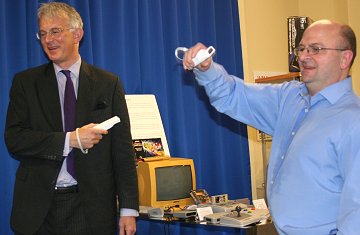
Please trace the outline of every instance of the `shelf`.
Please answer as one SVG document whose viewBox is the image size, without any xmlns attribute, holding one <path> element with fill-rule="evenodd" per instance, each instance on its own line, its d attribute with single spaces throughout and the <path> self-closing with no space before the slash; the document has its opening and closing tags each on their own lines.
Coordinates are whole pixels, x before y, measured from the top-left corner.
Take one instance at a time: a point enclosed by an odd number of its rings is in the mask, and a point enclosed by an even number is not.
<svg viewBox="0 0 360 235">
<path fill-rule="evenodd" d="M 301 77 L 301 73 L 299 72 L 291 72 L 287 74 L 285 74 L 261 78 L 256 79 L 255 82 L 256 83 L 277 83 L 281 82 L 286 81 L 297 79 Z"/>
</svg>

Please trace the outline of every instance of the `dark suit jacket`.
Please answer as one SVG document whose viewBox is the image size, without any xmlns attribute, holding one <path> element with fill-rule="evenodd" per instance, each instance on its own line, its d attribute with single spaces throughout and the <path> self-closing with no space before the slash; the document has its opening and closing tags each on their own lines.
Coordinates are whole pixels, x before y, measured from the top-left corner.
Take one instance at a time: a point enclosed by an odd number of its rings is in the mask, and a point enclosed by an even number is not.
<svg viewBox="0 0 360 235">
<path fill-rule="evenodd" d="M 7 117 L 5 135 L 5 141 L 9 151 L 20 163 L 16 175 L 13 206 L 11 217 L 11 226 L 15 231 L 25 234 L 32 234 L 41 226 L 48 211 L 54 194 L 54 188 L 64 157 L 62 157 L 65 138 L 62 125 L 61 110 L 58 88 L 53 65 L 51 63 L 21 72 L 15 75 L 10 93 L 10 100 Z M 136 170 L 130 130 L 129 118 L 122 85 L 116 76 L 103 70 L 87 64 L 83 61 L 80 69 L 76 116 L 77 128 L 90 123 L 99 123 L 115 115 L 120 116 L 121 122 L 113 127 L 106 136 L 85 155 L 75 148 L 75 163 L 80 197 L 84 207 L 87 220 L 94 234 L 114 234 L 117 224 L 116 199 L 118 195 L 120 208 L 129 208 L 138 210 L 138 194 Z"/>
</svg>

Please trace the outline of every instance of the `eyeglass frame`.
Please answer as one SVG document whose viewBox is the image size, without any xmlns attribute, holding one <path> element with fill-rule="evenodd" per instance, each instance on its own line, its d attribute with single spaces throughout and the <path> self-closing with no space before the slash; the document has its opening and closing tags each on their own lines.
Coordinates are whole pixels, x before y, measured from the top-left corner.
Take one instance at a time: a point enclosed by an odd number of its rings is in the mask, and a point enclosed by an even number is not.
<svg viewBox="0 0 360 235">
<path fill-rule="evenodd" d="M 66 30 L 76 29 L 74 28 L 60 28 L 54 27 L 56 28 L 51 28 L 49 31 L 39 30 L 36 34 L 37 39 L 40 40 L 45 39 L 48 35 L 48 34 L 53 38 L 59 38 L 62 32 Z M 54 32 L 54 30 L 59 30 L 59 32 Z M 44 35 L 42 35 L 40 34 L 44 33 Z M 58 34 L 59 35 L 54 35 L 54 34 Z"/>
<path fill-rule="evenodd" d="M 316 55 L 320 53 L 320 51 L 324 50 L 328 50 L 343 51 L 350 50 L 346 48 L 333 48 L 321 47 L 313 45 L 304 46 L 298 45 L 294 50 L 294 54 L 298 57 L 302 54 L 305 49 L 306 49 L 308 54 L 311 55 Z M 302 48 L 302 50 L 301 51 L 298 49 Z M 311 48 L 311 50 L 308 49 Z"/>
</svg>

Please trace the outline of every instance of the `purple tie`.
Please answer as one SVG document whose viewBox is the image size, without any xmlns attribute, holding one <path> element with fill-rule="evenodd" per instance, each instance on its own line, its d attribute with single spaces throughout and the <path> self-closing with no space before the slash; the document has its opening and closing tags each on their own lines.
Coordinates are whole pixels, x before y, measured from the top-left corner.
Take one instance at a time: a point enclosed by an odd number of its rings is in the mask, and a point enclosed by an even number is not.
<svg viewBox="0 0 360 235">
<path fill-rule="evenodd" d="M 67 132 L 71 132 L 75 130 L 75 123 L 76 103 L 76 99 L 73 82 L 72 82 L 69 70 L 61 70 L 61 72 L 65 75 L 67 80 L 66 81 L 64 99 L 64 115 L 65 131 Z M 68 155 L 66 159 L 67 163 L 67 170 L 70 175 L 75 179 L 74 158 L 74 151 L 72 150 Z"/>
</svg>

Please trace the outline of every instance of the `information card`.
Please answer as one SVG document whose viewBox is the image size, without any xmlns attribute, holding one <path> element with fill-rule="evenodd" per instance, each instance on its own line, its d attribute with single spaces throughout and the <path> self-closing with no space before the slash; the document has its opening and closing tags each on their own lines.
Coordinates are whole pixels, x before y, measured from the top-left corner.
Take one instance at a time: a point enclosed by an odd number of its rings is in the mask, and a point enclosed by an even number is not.
<svg viewBox="0 0 360 235">
<path fill-rule="evenodd" d="M 171 157 L 169 150 L 165 133 L 163 125 L 158 106 L 156 100 L 155 96 L 151 94 L 144 94 L 139 95 L 125 95 L 126 100 L 130 119 L 131 127 L 131 132 L 135 151 L 138 158 L 143 158 L 166 155 Z"/>
</svg>

